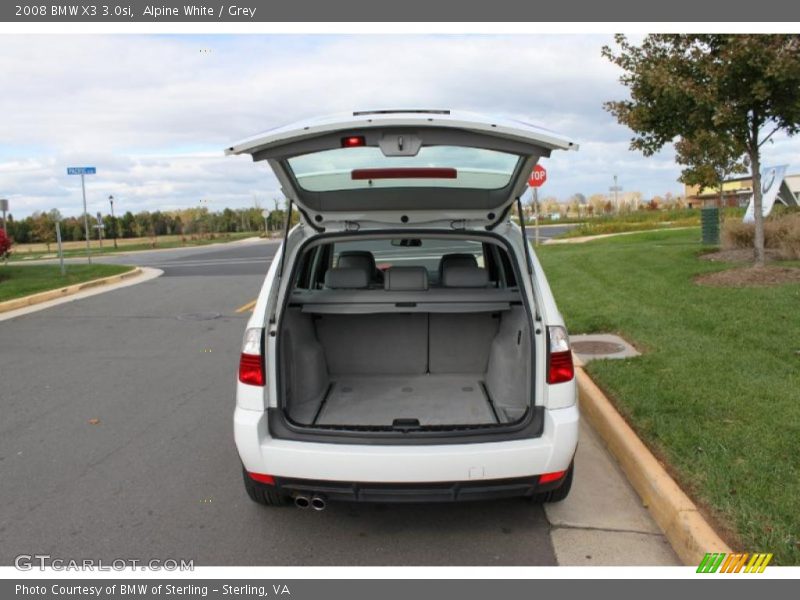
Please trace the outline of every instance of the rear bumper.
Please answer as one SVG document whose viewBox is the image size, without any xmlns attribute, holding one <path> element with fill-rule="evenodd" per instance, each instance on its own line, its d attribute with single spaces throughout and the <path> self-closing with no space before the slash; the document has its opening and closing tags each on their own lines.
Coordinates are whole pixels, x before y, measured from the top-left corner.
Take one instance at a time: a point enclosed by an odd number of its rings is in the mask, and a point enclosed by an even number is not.
<svg viewBox="0 0 800 600">
<path fill-rule="evenodd" d="M 306 442 L 278 439 L 270 437 L 266 412 L 236 408 L 234 415 L 235 442 L 244 467 L 249 472 L 268 474 L 279 480 L 310 480 L 314 482 L 358 482 L 359 487 L 368 484 L 445 484 L 464 487 L 464 482 L 494 486 L 497 480 L 516 480 L 567 469 L 574 455 L 578 439 L 579 413 L 577 405 L 566 408 L 544 411 L 544 424 L 542 434 L 536 438 L 486 442 L 427 445 L 379 445 Z M 454 494 L 462 495 L 461 487 Z"/>
<path fill-rule="evenodd" d="M 275 478 L 275 489 L 288 496 L 322 496 L 327 500 L 355 502 L 398 503 L 435 502 L 453 502 L 483 500 L 513 497 L 529 497 L 537 493 L 559 488 L 564 479 L 540 485 L 537 477 L 513 479 L 440 483 L 418 483 L 400 484 L 321 481 L 283 478 Z"/>
</svg>

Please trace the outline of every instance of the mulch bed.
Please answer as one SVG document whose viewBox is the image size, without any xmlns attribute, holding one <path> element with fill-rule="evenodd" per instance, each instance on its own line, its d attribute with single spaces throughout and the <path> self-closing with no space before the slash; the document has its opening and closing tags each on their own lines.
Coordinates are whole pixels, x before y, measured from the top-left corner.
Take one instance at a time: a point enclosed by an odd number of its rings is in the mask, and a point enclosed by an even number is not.
<svg viewBox="0 0 800 600">
<path fill-rule="evenodd" d="M 694 278 L 695 284 L 717 287 L 768 287 L 791 283 L 800 283 L 800 268 L 769 266 L 759 268 L 750 267 L 729 269 L 724 271 L 700 275 Z"/>
<path fill-rule="evenodd" d="M 745 248 L 743 249 L 729 249 L 721 250 L 700 255 L 699 259 L 715 262 L 754 262 L 754 250 L 751 248 Z M 765 256 L 767 261 L 771 261 L 780 259 L 779 253 L 774 249 L 765 249 Z"/>
</svg>

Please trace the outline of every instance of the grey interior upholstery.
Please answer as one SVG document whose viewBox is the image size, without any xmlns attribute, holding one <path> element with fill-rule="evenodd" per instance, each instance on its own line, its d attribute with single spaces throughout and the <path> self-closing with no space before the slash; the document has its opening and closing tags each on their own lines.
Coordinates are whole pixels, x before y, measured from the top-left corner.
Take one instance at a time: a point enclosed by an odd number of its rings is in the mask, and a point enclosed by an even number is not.
<svg viewBox="0 0 800 600">
<path fill-rule="evenodd" d="M 324 403 L 333 402 L 325 411 L 331 423 L 348 424 L 390 423 L 395 418 L 419 418 L 421 423 L 455 424 L 480 422 L 495 412 L 502 423 L 521 418 L 530 402 L 531 360 L 530 332 L 526 311 L 515 305 L 509 310 L 493 313 L 308 314 L 297 308 L 290 308 L 282 320 L 280 337 L 282 378 L 285 399 L 291 419 L 310 424 Z M 494 403 L 494 411 L 476 408 L 477 386 L 481 388 L 485 405 L 491 409 L 488 398 Z M 351 423 L 343 422 L 343 418 L 358 420 Z M 365 408 L 371 397 L 375 402 Z"/>
<path fill-rule="evenodd" d="M 445 287 L 470 288 L 486 288 L 489 284 L 489 276 L 487 270 L 476 266 L 455 266 L 444 268 L 441 284 Z"/>
<path fill-rule="evenodd" d="M 360 268 L 354 267 L 339 267 L 329 269 L 325 272 L 324 281 L 325 288 L 336 289 L 363 289 L 368 287 L 368 275 L 366 271 Z"/>
<path fill-rule="evenodd" d="M 384 275 L 384 289 L 388 291 L 424 291 L 428 289 L 428 273 L 426 268 L 421 266 L 395 266 L 387 269 Z"/>
<path fill-rule="evenodd" d="M 356 268 L 361 269 L 366 272 L 370 283 L 383 283 L 383 273 L 377 269 L 375 258 L 371 251 L 362 250 L 353 250 L 349 251 L 344 251 L 339 254 L 336 267 Z"/>
<path fill-rule="evenodd" d="M 482 386 L 474 375 L 427 375 L 381 376 L 342 376 L 333 384 L 317 419 L 317 424 L 346 425 L 356 423 L 366 425 L 391 426 L 395 419 L 418 419 L 421 425 L 472 424 L 496 423 L 497 419 L 486 399 Z"/>
<path fill-rule="evenodd" d="M 486 377 L 486 384 L 498 409 L 504 412 L 510 422 L 521 418 L 527 404 L 521 403 L 520 390 L 529 388 L 532 377 L 532 354 L 531 333 L 526 312 L 522 306 L 516 306 L 503 314 L 498 332 L 491 344 Z"/>
<path fill-rule="evenodd" d="M 498 331 L 500 319 L 497 313 L 480 313 L 448 314 L 429 314 L 429 372 L 434 373 L 483 373 L 487 369 L 490 346 Z"/>
<path fill-rule="evenodd" d="M 325 315 L 314 318 L 317 337 L 323 348 L 329 372 L 333 375 L 382 373 L 387 374 L 407 373 L 412 374 L 425 373 L 427 366 L 427 314 L 405 314 Z"/>
<path fill-rule="evenodd" d="M 478 265 L 477 259 L 475 255 L 466 253 L 452 253 L 443 255 L 440 261 L 438 271 L 439 277 L 439 281 L 443 282 L 443 276 L 445 268 L 460 267 L 467 266 L 468 267 L 472 266 L 477 267 Z"/>
</svg>

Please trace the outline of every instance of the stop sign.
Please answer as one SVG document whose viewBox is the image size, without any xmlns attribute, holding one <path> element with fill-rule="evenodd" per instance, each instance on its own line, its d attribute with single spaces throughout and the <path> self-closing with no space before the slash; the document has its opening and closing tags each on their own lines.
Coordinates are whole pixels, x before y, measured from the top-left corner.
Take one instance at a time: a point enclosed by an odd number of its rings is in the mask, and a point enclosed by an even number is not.
<svg viewBox="0 0 800 600">
<path fill-rule="evenodd" d="M 547 178 L 547 173 L 545 168 L 538 164 L 534 168 L 529 178 L 528 183 L 529 187 L 540 187 L 546 182 Z"/>
</svg>

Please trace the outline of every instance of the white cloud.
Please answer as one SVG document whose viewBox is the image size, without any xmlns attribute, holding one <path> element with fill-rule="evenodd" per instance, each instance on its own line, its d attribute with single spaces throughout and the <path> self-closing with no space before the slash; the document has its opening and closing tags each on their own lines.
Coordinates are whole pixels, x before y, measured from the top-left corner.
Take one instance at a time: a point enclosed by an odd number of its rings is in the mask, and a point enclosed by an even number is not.
<svg viewBox="0 0 800 600">
<path fill-rule="evenodd" d="M 592 193 L 606 190 L 616 172 L 626 190 L 640 189 L 646 196 L 680 189 L 671 151 L 647 160 L 628 150 L 629 132 L 602 109 L 602 101 L 624 97 L 625 89 L 617 82 L 618 70 L 600 57 L 600 47 L 610 39 L 604 36 L 561 35 L 457 36 L 264 36 L 0 36 L 0 71 L 4 85 L 0 100 L 0 195 L 10 198 L 15 216 L 57 207 L 65 214 L 80 213 L 80 178 L 66 176 L 67 165 L 96 164 L 99 174 L 86 178 L 90 211 L 106 210 L 108 194 L 115 195 L 118 210 L 166 209 L 195 205 L 204 198 L 214 207 L 252 205 L 254 196 L 264 205 L 280 192 L 264 164 L 222 155 L 222 149 L 232 141 L 284 123 L 321 114 L 370 107 L 444 107 L 514 116 L 570 135 L 582 143 L 579 153 L 555 153 L 546 163 L 550 173 L 543 193 L 566 197 L 575 192 Z M 798 142 L 782 140 L 766 150 L 787 157 L 797 152 Z"/>
</svg>

